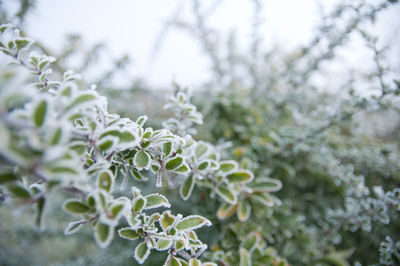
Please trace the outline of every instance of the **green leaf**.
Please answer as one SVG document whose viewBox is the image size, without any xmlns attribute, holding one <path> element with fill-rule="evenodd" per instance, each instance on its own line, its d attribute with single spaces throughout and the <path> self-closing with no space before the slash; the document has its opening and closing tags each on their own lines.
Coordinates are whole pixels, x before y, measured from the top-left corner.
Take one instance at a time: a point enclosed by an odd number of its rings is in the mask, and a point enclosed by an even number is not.
<svg viewBox="0 0 400 266">
<path fill-rule="evenodd" d="M 236 204 L 237 198 L 235 193 L 227 187 L 225 186 L 220 186 L 218 187 L 217 187 L 216 191 L 219 196 L 227 202 L 231 204 Z"/>
<path fill-rule="evenodd" d="M 251 197 L 249 198 L 260 203 L 267 207 L 273 207 L 275 204 L 276 203 L 272 197 L 267 193 L 264 193 L 260 194 L 252 194 L 248 197 Z"/>
<path fill-rule="evenodd" d="M 88 206 L 78 200 L 70 199 L 72 200 L 67 200 L 64 204 L 64 210 L 72 214 L 82 214 L 87 213 L 90 209 Z"/>
<path fill-rule="evenodd" d="M 252 181 L 252 180 L 254 177 L 253 173 L 251 171 L 245 170 L 240 170 L 228 175 L 227 178 L 228 182 L 231 183 L 246 183 Z"/>
<path fill-rule="evenodd" d="M 118 138 L 117 137 L 113 137 L 109 136 L 106 138 L 102 138 L 104 139 L 99 140 L 98 145 L 97 145 L 100 150 L 101 151 L 106 152 L 113 149 L 114 147 L 118 142 Z"/>
<path fill-rule="evenodd" d="M 83 226 L 83 225 L 82 221 L 75 221 L 77 222 L 73 222 L 69 223 L 67 227 L 64 232 L 65 235 L 70 235 L 75 233 L 79 231 Z"/>
<path fill-rule="evenodd" d="M 161 251 L 166 250 L 170 248 L 172 244 L 172 240 L 170 239 L 160 239 L 157 241 L 156 248 L 157 250 Z"/>
<path fill-rule="evenodd" d="M 148 168 L 150 163 L 150 155 L 146 152 L 142 150 L 140 150 L 135 154 L 134 158 L 134 162 L 137 168 Z"/>
<path fill-rule="evenodd" d="M 116 219 L 117 220 L 123 213 L 124 207 L 126 206 L 124 202 L 119 202 L 112 204 L 110 208 L 110 213 L 112 217 L 112 219 Z"/>
<path fill-rule="evenodd" d="M 277 191 L 281 189 L 282 185 L 281 181 L 274 179 L 263 177 L 265 178 L 260 178 L 256 179 L 256 181 L 251 183 L 248 185 L 253 191 L 255 193 L 274 192 Z"/>
<path fill-rule="evenodd" d="M 12 183 L 7 185 L 7 189 L 11 196 L 17 198 L 23 199 L 27 199 L 31 198 L 30 192 L 21 184 L 17 183 Z"/>
<path fill-rule="evenodd" d="M 50 143 L 51 145 L 55 145 L 59 144 L 62 138 L 63 133 L 62 129 L 63 131 L 62 127 L 57 127 L 52 134 Z"/>
<path fill-rule="evenodd" d="M 108 246 L 111 242 L 113 238 L 114 232 L 114 228 L 106 224 L 99 222 L 97 222 L 95 229 L 95 239 L 98 245 L 102 248 L 104 248 Z"/>
<path fill-rule="evenodd" d="M 113 177 L 112 173 L 108 170 L 103 172 L 98 176 L 97 183 L 97 187 L 106 191 L 109 192 L 111 191 L 113 184 Z"/>
<path fill-rule="evenodd" d="M 182 173 L 186 173 L 190 171 L 189 166 L 185 163 L 183 163 L 180 167 L 174 170 L 174 172 Z"/>
<path fill-rule="evenodd" d="M 127 228 L 122 228 L 118 230 L 118 233 L 120 237 L 125 239 L 132 240 L 136 239 L 141 236 L 140 235 L 137 231 L 129 227 L 125 227 Z"/>
<path fill-rule="evenodd" d="M 219 170 L 223 172 L 224 173 L 231 173 L 237 169 L 238 168 L 238 164 L 234 161 L 231 160 L 227 161 L 222 161 L 220 162 L 220 166 Z"/>
<path fill-rule="evenodd" d="M 48 108 L 48 104 L 46 100 L 44 99 L 43 99 L 37 103 L 33 111 L 33 121 L 35 126 L 40 127 L 43 125 L 46 117 Z"/>
<path fill-rule="evenodd" d="M 162 150 L 164 158 L 165 157 L 166 157 L 171 154 L 172 150 L 172 143 L 168 141 L 168 142 L 163 143 Z"/>
<path fill-rule="evenodd" d="M 180 250 L 184 248 L 185 244 L 184 244 L 183 240 L 178 240 L 177 242 L 176 240 L 175 246 L 176 250 Z"/>
<path fill-rule="evenodd" d="M 181 261 L 177 259 L 179 258 L 174 257 L 170 257 L 170 258 L 169 262 L 167 266 L 182 266 L 181 262 L 179 262 Z"/>
<path fill-rule="evenodd" d="M 260 237 L 258 233 L 254 232 L 248 235 L 245 240 L 242 244 L 242 248 L 246 249 L 249 253 L 252 253 L 256 248 L 260 241 Z"/>
<path fill-rule="evenodd" d="M 148 117 L 146 116 L 140 116 L 136 121 L 137 124 L 141 126 L 143 126 L 148 119 Z"/>
<path fill-rule="evenodd" d="M 189 266 L 202 266 L 202 265 L 201 261 L 197 259 L 191 258 L 189 261 Z"/>
<path fill-rule="evenodd" d="M 166 161 L 165 166 L 166 169 L 169 170 L 174 170 L 178 168 L 182 165 L 184 160 L 183 159 L 181 156 L 177 156 L 175 157 L 170 159 Z"/>
<path fill-rule="evenodd" d="M 208 149 L 208 146 L 206 144 L 202 143 L 198 143 L 197 148 L 196 146 L 195 154 L 197 158 L 200 158 L 207 153 Z"/>
<path fill-rule="evenodd" d="M 233 205 L 226 202 L 223 202 L 220 206 L 217 212 L 217 215 L 218 219 L 222 220 L 228 218 L 234 214 L 236 210 L 238 205 L 236 204 Z"/>
<path fill-rule="evenodd" d="M 3 184 L 10 182 L 16 181 L 19 178 L 12 172 L 11 168 L 10 171 L 0 171 L 0 185 Z"/>
<path fill-rule="evenodd" d="M 181 264 L 181 266 L 189 266 L 189 265 L 184 259 L 178 258 L 177 258 Z M 217 266 L 216 264 L 215 266 Z"/>
<path fill-rule="evenodd" d="M 136 247 L 134 257 L 139 264 L 142 264 L 148 257 L 150 253 L 150 250 L 147 245 L 145 241 L 143 241 Z"/>
<path fill-rule="evenodd" d="M 239 221 L 243 222 L 247 221 L 250 216 L 251 212 L 251 205 L 245 200 L 241 200 L 238 205 L 237 212 L 237 216 L 239 220 Z"/>
<path fill-rule="evenodd" d="M 143 210 L 146 204 L 146 199 L 141 196 L 138 196 L 135 200 L 133 204 L 133 210 L 136 214 L 137 213 Z"/>
<path fill-rule="evenodd" d="M 251 262 L 250 254 L 246 249 L 242 248 L 240 248 L 240 253 L 239 251 L 240 259 L 240 264 L 238 265 L 243 266 L 250 266 L 252 265 Z"/>
<path fill-rule="evenodd" d="M 148 178 L 144 176 L 139 172 L 133 169 L 131 169 L 130 172 L 131 176 L 136 180 L 141 181 L 147 181 L 148 179 Z"/>
<path fill-rule="evenodd" d="M 145 196 L 146 202 L 146 204 L 145 208 L 147 209 L 151 209 L 160 207 L 164 207 L 168 208 L 170 207 L 170 203 L 168 201 L 166 197 L 160 194 L 156 193 L 157 194 L 152 194 Z"/>
<path fill-rule="evenodd" d="M 206 161 L 201 162 L 198 166 L 197 169 L 201 171 L 207 169 L 209 167 L 210 163 L 207 159 Z"/>
<path fill-rule="evenodd" d="M 136 140 L 136 136 L 131 131 L 125 130 L 126 131 L 121 131 L 119 134 L 119 138 L 120 142 L 125 143 L 134 142 Z"/>
<path fill-rule="evenodd" d="M 165 230 L 171 225 L 172 225 L 175 220 L 176 217 L 169 212 L 171 211 L 165 211 L 162 215 L 160 222 L 161 227 Z"/>
<path fill-rule="evenodd" d="M 187 200 L 190 196 L 193 190 L 195 182 L 195 178 L 193 174 L 191 174 L 184 182 L 181 186 L 180 189 L 180 194 L 182 198 L 182 199 Z"/>
<path fill-rule="evenodd" d="M 85 103 L 91 102 L 92 101 L 97 100 L 97 95 L 94 93 L 89 92 L 86 92 L 82 93 L 73 99 L 73 101 L 65 108 L 65 112 L 67 112 Z"/>
<path fill-rule="evenodd" d="M 26 38 L 18 38 L 14 40 L 15 44 L 17 50 L 20 51 L 23 49 L 28 49 L 31 45 L 34 42 L 30 39 Z"/>
<path fill-rule="evenodd" d="M 193 230 L 197 228 L 201 227 L 205 225 L 210 226 L 211 224 L 211 222 L 207 219 L 201 216 L 197 215 L 190 215 L 192 216 L 188 216 L 179 221 L 176 225 L 176 229 L 177 229 L 181 231 L 189 230 Z"/>
</svg>

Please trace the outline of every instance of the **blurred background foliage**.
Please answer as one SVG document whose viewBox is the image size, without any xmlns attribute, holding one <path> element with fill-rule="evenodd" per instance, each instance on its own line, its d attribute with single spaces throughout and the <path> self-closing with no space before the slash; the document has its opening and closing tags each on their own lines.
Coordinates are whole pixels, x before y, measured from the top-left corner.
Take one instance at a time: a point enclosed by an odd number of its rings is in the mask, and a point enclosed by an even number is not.
<svg viewBox="0 0 400 266">
<path fill-rule="evenodd" d="M 340 1 L 329 14 L 321 14 L 321 20 L 310 42 L 292 51 L 282 51 L 277 47 L 265 50 L 261 30 L 263 1 L 248 1 L 254 8 L 253 21 L 249 21 L 253 30 L 251 45 L 244 51 L 238 48 L 235 31 L 225 40 L 216 37 L 221 33 L 208 22 L 211 10 L 203 8 L 201 1 L 192 0 L 193 21 L 183 21 L 175 17 L 168 21 L 168 31 L 177 30 L 186 32 L 200 44 L 208 56 L 213 74 L 193 92 L 193 100 L 204 115 L 204 125 L 198 127 L 198 137 L 214 143 L 224 143 L 226 154 L 252 170 L 259 177 L 270 177 L 280 179 L 284 186 L 276 195 L 283 203 L 279 206 L 267 209 L 255 206 L 250 220 L 244 224 L 233 218 L 221 221 L 215 218 L 216 202 L 206 201 L 201 191 L 195 191 L 189 202 L 182 202 L 173 186 L 164 191 L 177 212 L 187 215 L 194 212 L 211 218 L 214 227 L 224 232 L 224 241 L 217 241 L 219 237 L 212 228 L 204 230 L 200 236 L 210 247 L 208 256 L 219 250 L 235 250 L 230 239 L 240 238 L 255 229 L 261 233 L 268 246 L 272 247 L 292 265 L 350 265 L 398 264 L 400 257 L 400 250 L 393 245 L 389 248 L 382 244 L 388 235 L 395 243 L 400 240 L 400 222 L 396 203 L 389 203 L 377 187 L 381 186 L 384 192 L 394 191 L 400 185 L 400 153 L 399 148 L 400 128 L 399 103 L 400 83 L 400 61 L 392 65 L 391 50 L 399 46 L 386 46 L 377 39 L 373 30 L 375 21 L 388 9 L 399 8 L 396 0 L 357 1 Z M 64 237 L 63 231 L 66 225 L 66 216 L 54 201 L 48 208 L 47 227 L 43 232 L 33 226 L 30 210 L 11 215 L 12 210 L 0 208 L 0 262 L 5 265 L 136 265 L 131 258 L 135 245 L 115 239 L 110 248 L 103 251 L 96 247 L 90 234 L 84 232 L 71 237 Z M 132 119 L 143 114 L 149 115 L 151 126 L 158 128 L 169 115 L 161 106 L 171 92 L 149 87 L 144 80 L 136 79 L 122 89 L 113 85 L 113 77 L 130 63 L 128 55 L 114 60 L 114 67 L 97 74 L 98 60 L 104 52 L 102 43 L 89 48 L 80 35 L 68 35 L 61 50 L 51 52 L 44 43 L 36 42 L 36 48 L 57 58 L 53 75 L 58 75 L 71 68 L 81 74 L 96 72 L 95 79 L 82 79 L 83 86 L 97 85 L 100 92 L 108 97 L 110 109 Z M 366 72 L 351 68 L 346 75 L 332 77 L 329 67 L 335 64 L 338 52 L 349 43 L 352 37 L 362 41 L 367 52 L 364 60 L 373 66 Z M 10 22 L 23 29 L 25 15 L 34 10 L 36 1 L 20 0 L 18 13 L 11 14 L 0 5 L 1 22 Z M 161 260 L 149 261 L 146 265 L 161 264 Z"/>
</svg>

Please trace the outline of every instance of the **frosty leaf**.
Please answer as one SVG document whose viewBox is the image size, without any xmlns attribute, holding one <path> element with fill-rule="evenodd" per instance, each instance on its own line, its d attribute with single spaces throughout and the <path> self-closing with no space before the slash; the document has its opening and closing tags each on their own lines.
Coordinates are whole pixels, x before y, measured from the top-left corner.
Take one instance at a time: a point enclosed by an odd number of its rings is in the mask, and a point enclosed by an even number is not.
<svg viewBox="0 0 400 266">
<path fill-rule="evenodd" d="M 113 184 L 113 180 L 112 173 L 109 171 L 105 171 L 99 174 L 97 181 L 97 187 L 106 191 L 109 192 L 111 191 Z"/>
<path fill-rule="evenodd" d="M 230 160 L 228 161 L 222 161 L 220 162 L 220 166 L 219 170 L 227 174 L 227 173 L 231 173 L 237 169 L 238 167 L 238 166 L 237 162 Z"/>
<path fill-rule="evenodd" d="M 115 219 L 113 220 L 118 220 L 118 218 L 122 215 L 126 205 L 125 204 L 127 203 L 123 202 L 115 202 L 117 203 L 113 203 L 109 208 L 111 216 L 110 218 Z"/>
<path fill-rule="evenodd" d="M 99 139 L 98 145 L 98 149 L 99 147 L 100 151 L 106 152 L 112 150 L 113 150 L 114 146 L 118 143 L 118 137 L 108 136 L 104 138 L 100 140 Z"/>
<path fill-rule="evenodd" d="M 89 211 L 90 209 L 88 206 L 78 200 L 70 199 L 72 200 L 67 200 L 64 204 L 63 209 L 72 214 L 83 214 Z"/>
<path fill-rule="evenodd" d="M 165 166 L 166 169 L 169 170 L 174 170 L 180 167 L 183 163 L 183 158 L 181 156 L 177 156 L 175 157 L 170 159 L 166 161 Z"/>
<path fill-rule="evenodd" d="M 18 51 L 21 51 L 23 49 L 28 49 L 32 44 L 33 42 L 34 41 L 28 38 L 18 38 L 14 40 L 15 46 Z"/>
<path fill-rule="evenodd" d="M 146 116 L 140 116 L 136 121 L 137 124 L 141 126 L 143 126 L 146 122 L 148 119 L 148 117 Z"/>
<path fill-rule="evenodd" d="M 225 186 L 218 186 L 216 190 L 217 194 L 227 202 L 231 204 L 235 204 L 237 200 L 236 195 L 232 190 Z"/>
<path fill-rule="evenodd" d="M 134 257 L 139 264 L 142 264 L 148 257 L 150 253 L 150 247 L 149 249 L 145 241 L 143 241 L 135 248 L 135 252 Z"/>
<path fill-rule="evenodd" d="M 169 257 L 169 263 L 166 265 L 165 263 L 165 266 L 178 266 L 182 266 L 182 265 L 179 259 L 175 257 Z"/>
<path fill-rule="evenodd" d="M 137 213 L 143 210 L 146 204 L 146 199 L 141 196 L 138 196 L 135 200 L 133 204 L 133 208 L 132 208 L 135 213 Z"/>
<path fill-rule="evenodd" d="M 132 177 L 136 180 L 141 181 L 147 181 L 148 179 L 148 178 L 144 176 L 139 172 L 133 169 L 130 169 L 130 173 Z"/>
<path fill-rule="evenodd" d="M 132 240 L 136 239 L 141 236 L 140 235 L 137 231 L 129 227 L 125 227 L 127 228 L 122 228 L 118 230 L 118 233 L 120 237 L 125 239 Z"/>
<path fill-rule="evenodd" d="M 183 240 L 178 240 L 177 242 L 176 240 L 175 246 L 176 250 L 180 250 L 184 248 L 185 246 L 185 242 L 184 244 Z"/>
<path fill-rule="evenodd" d="M 161 251 L 166 250 L 170 248 L 172 244 L 172 240 L 170 239 L 160 239 L 157 241 L 156 248 L 157 250 Z"/>
<path fill-rule="evenodd" d="M 237 208 L 237 204 L 233 205 L 226 202 L 223 202 L 220 206 L 217 212 L 217 217 L 221 220 L 226 219 L 233 215 L 235 212 Z"/>
<path fill-rule="evenodd" d="M 44 99 L 43 99 L 37 103 L 33 111 L 32 118 L 35 126 L 40 127 L 44 124 L 45 119 L 47 115 L 48 105 L 47 101 Z"/>
<path fill-rule="evenodd" d="M 96 94 L 92 92 L 85 92 L 83 93 L 82 93 L 73 99 L 73 101 L 66 107 L 65 111 L 67 112 L 88 102 L 93 101 L 98 99 L 97 94 Z"/>
<path fill-rule="evenodd" d="M 189 266 L 202 266 L 202 265 L 201 261 L 197 259 L 191 258 L 189 261 Z"/>
<path fill-rule="evenodd" d="M 99 221 L 96 225 L 95 230 L 95 239 L 98 245 L 102 248 L 104 248 L 108 246 L 111 242 L 113 238 L 114 234 L 114 228 L 110 226 L 100 222 Z"/>
<path fill-rule="evenodd" d="M 239 252 L 240 258 L 240 264 L 238 265 L 243 266 L 250 266 L 252 265 L 251 262 L 250 254 L 246 249 L 242 248 L 241 247 Z"/>
<path fill-rule="evenodd" d="M 83 227 L 83 223 L 80 221 L 76 221 L 78 222 L 73 222 L 69 223 L 67 227 L 64 232 L 65 235 L 69 235 L 73 234 L 77 232 Z"/>
<path fill-rule="evenodd" d="M 251 199 L 256 201 L 262 204 L 267 207 L 271 207 L 275 205 L 275 203 L 273 199 L 270 195 L 266 193 L 261 193 L 263 194 L 251 194 L 250 197 Z"/>
<path fill-rule="evenodd" d="M 266 177 L 262 178 L 256 179 L 256 181 L 251 183 L 248 185 L 253 191 L 255 193 L 272 192 L 280 190 L 282 186 L 282 184 L 279 180 L 275 179 L 267 178 Z"/>
<path fill-rule="evenodd" d="M 239 221 L 243 222 L 247 221 L 250 216 L 251 212 L 251 205 L 245 200 L 241 200 L 238 205 L 237 212 L 237 216 L 239 220 Z"/>
<path fill-rule="evenodd" d="M 195 178 L 193 174 L 192 173 L 189 177 L 188 176 L 182 185 L 181 184 L 180 190 L 180 194 L 182 198 L 182 199 L 187 200 L 190 196 L 194 187 L 195 182 Z"/>
<path fill-rule="evenodd" d="M 160 218 L 160 223 L 161 227 L 165 230 L 171 225 L 172 225 L 175 220 L 175 216 L 171 215 L 172 214 L 168 211 L 165 211 L 162 215 L 161 220 Z"/>
<path fill-rule="evenodd" d="M 254 176 L 252 172 L 247 170 L 240 170 L 228 175 L 227 178 L 229 183 L 245 183 L 250 182 L 253 178 Z"/>
<path fill-rule="evenodd" d="M 211 262 L 206 262 L 201 264 L 203 265 L 201 266 L 219 266 L 215 263 Z"/>
<path fill-rule="evenodd" d="M 186 173 L 190 171 L 189 166 L 185 163 L 183 163 L 180 167 L 174 170 L 174 172 L 182 173 Z"/>
<path fill-rule="evenodd" d="M 151 194 L 146 196 L 145 197 L 146 201 L 146 205 L 145 208 L 147 209 L 151 209 L 160 207 L 164 207 L 168 208 L 170 207 L 170 203 L 168 201 L 166 197 L 160 194 Z"/>
<path fill-rule="evenodd" d="M 163 143 L 162 150 L 164 158 L 165 157 L 166 157 L 171 154 L 172 150 L 172 144 L 169 140 L 168 142 Z"/>
<path fill-rule="evenodd" d="M 192 216 L 188 216 L 179 221 L 176 225 L 176 229 L 181 230 L 179 231 L 191 230 L 196 229 L 205 225 L 210 226 L 211 224 L 211 222 L 207 219 L 201 216 L 197 215 L 190 215 Z"/>
<path fill-rule="evenodd" d="M 211 163 L 207 160 L 202 162 L 198 165 L 197 169 L 198 167 L 198 170 L 204 170 L 208 168 L 210 164 Z"/>
<path fill-rule="evenodd" d="M 150 155 L 146 152 L 142 150 L 140 150 L 135 154 L 134 158 L 134 162 L 136 166 L 136 167 L 141 168 L 148 168 L 150 163 Z"/>
<path fill-rule="evenodd" d="M 199 143 L 197 147 L 196 146 L 195 154 L 197 158 L 200 158 L 207 153 L 208 149 L 208 146 L 202 143 Z"/>
<path fill-rule="evenodd" d="M 244 242 L 242 244 L 242 248 L 246 249 L 249 253 L 252 253 L 256 248 L 259 243 L 260 239 L 260 236 L 256 233 L 250 233 L 246 238 Z"/>
</svg>

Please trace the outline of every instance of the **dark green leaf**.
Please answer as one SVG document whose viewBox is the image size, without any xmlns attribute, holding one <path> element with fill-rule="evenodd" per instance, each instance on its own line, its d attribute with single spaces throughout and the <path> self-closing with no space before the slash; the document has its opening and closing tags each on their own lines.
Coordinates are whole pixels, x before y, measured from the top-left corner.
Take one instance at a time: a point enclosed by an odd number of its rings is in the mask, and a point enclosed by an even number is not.
<svg viewBox="0 0 400 266">
<path fill-rule="evenodd" d="M 180 189 L 180 194 L 182 198 L 182 199 L 187 200 L 190 196 L 194 187 L 195 182 L 195 178 L 193 174 L 191 174 L 184 182 L 181 186 Z"/>
</svg>

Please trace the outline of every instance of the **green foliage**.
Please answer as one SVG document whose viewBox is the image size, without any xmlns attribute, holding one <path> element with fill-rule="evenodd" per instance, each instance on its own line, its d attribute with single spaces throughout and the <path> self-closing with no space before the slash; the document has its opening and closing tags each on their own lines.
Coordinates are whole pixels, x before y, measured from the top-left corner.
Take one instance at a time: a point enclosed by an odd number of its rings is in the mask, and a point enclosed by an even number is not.
<svg viewBox="0 0 400 266">
<path fill-rule="evenodd" d="M 1 50 L 7 63 L 0 71 L 0 210 L 5 213 L 12 209 L 25 210 L 22 228 L 33 222 L 47 233 L 62 227 L 61 233 L 53 233 L 63 241 L 77 241 L 86 253 L 80 258 L 73 257 L 63 260 L 73 265 L 85 265 L 141 263 L 148 265 L 346 265 L 374 264 L 395 265 L 399 263 L 400 160 L 398 127 L 392 132 L 379 134 L 373 119 L 392 121 L 386 114 L 399 118 L 399 83 L 392 77 L 399 74 L 386 65 L 377 41 L 366 29 L 367 23 L 373 23 L 378 13 L 392 6 L 393 1 L 357 2 L 338 6 L 322 21 L 316 37 L 306 46 L 293 53 L 266 52 L 261 50 L 257 34 L 261 2 L 254 1 L 254 32 L 251 53 L 235 50 L 235 38 L 229 38 L 229 56 L 217 54 L 219 43 L 211 38 L 214 29 L 208 27 L 199 1 L 192 0 L 196 25 L 174 20 L 170 25 L 194 30 L 210 57 L 214 74 L 210 81 L 192 99 L 188 90 L 175 85 L 175 91 L 164 107 L 171 116 L 160 127 L 157 119 L 165 119 L 165 115 L 157 113 L 159 102 L 149 108 L 150 121 L 144 114 L 133 120 L 110 111 L 106 104 L 121 113 L 127 110 L 124 100 L 132 107 L 132 97 L 110 97 L 113 92 L 99 87 L 107 98 L 71 71 L 65 71 L 64 63 L 50 56 L 37 54 L 41 47 L 8 24 L 0 25 Z M 319 90 L 315 78 L 321 77 L 323 64 L 334 60 L 336 50 L 357 33 L 373 53 L 375 68 L 366 80 L 373 88 L 368 95 L 356 87 L 354 80 L 344 86 L 339 79 L 333 82 L 350 89 L 340 96 Z M 0 248 L 0 259 L 11 262 L 19 259 L 8 257 Z M 15 230 L 11 233 L 28 238 L 29 234 Z M 2 233 L 1 248 L 9 238 Z M 45 219 L 55 222 L 45 229 Z M 198 111 L 192 100 L 203 110 L 204 116 Z M 1 217 L 2 222 L 10 219 L 8 214 Z M 363 74 L 357 81 L 364 85 Z M 99 251 L 92 243 L 107 250 Z"/>
</svg>

